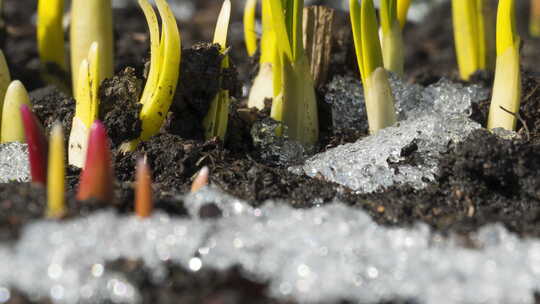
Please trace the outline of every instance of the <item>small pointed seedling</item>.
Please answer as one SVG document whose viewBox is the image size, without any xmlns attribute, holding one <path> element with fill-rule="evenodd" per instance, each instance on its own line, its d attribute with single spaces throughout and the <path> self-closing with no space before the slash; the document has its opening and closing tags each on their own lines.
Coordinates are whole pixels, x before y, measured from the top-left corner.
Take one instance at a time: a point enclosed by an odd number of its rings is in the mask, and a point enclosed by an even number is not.
<svg viewBox="0 0 540 304">
<path fill-rule="evenodd" d="M 66 65 L 64 47 L 64 34 L 62 25 L 62 21 L 64 9 L 64 0 L 38 0 L 38 7 L 37 34 L 38 53 L 42 64 L 53 63 L 55 64 L 64 71 L 66 71 Z"/>
<path fill-rule="evenodd" d="M 534 37 L 540 37 L 540 0 L 531 0 L 530 3 L 530 12 L 529 29 L 530 35 Z"/>
<path fill-rule="evenodd" d="M 57 218 L 62 217 L 65 213 L 65 163 L 64 140 L 62 126 L 58 121 L 53 127 L 51 133 L 49 147 L 48 175 L 47 180 L 47 216 L 51 218 Z"/>
<path fill-rule="evenodd" d="M 272 18 L 269 0 L 262 0 L 262 35 L 260 45 L 260 50 L 259 71 L 253 82 L 250 92 L 248 102 L 248 107 L 255 107 L 261 110 L 265 108 L 265 100 L 273 98 L 275 93 L 274 90 L 274 82 L 279 83 L 276 87 L 278 95 L 281 89 L 281 78 L 280 76 L 281 70 L 280 66 L 273 67 L 274 62 L 278 53 L 277 49 L 275 32 L 272 23 Z"/>
<path fill-rule="evenodd" d="M 396 118 L 394 104 L 394 99 L 389 85 L 388 76 L 383 66 L 382 52 L 377 31 L 378 27 L 373 0 L 363 0 L 361 7 L 357 0 L 350 0 L 351 23 L 352 25 L 354 42 L 357 59 L 365 93 L 365 99 L 370 133 L 374 134 L 379 130 L 392 125 L 396 122 Z"/>
<path fill-rule="evenodd" d="M 8 87 L 11 82 L 11 79 L 10 74 L 4 54 L 2 50 L 0 50 L 0 126 L 1 128 L 2 113 L 3 105 L 5 97 L 6 92 Z"/>
<path fill-rule="evenodd" d="M 28 105 L 22 105 L 20 109 L 26 140 L 28 146 L 30 170 L 31 174 L 32 182 L 36 184 L 46 185 L 47 175 L 47 165 L 48 153 L 47 140 L 43 128 L 34 114 L 31 110 Z"/>
<path fill-rule="evenodd" d="M 399 21 L 401 28 L 404 28 L 405 24 L 406 24 L 408 11 L 411 3 L 411 0 L 397 0 L 397 17 Z"/>
<path fill-rule="evenodd" d="M 89 140 L 87 154 L 84 168 L 81 174 L 77 196 L 77 200 L 82 201 L 90 199 L 95 199 L 104 202 L 110 202 L 113 197 L 113 173 L 111 163 L 111 158 L 108 138 L 105 127 L 100 121 L 96 120 L 92 125 Z"/>
<path fill-rule="evenodd" d="M 88 51 L 94 42 L 98 43 L 102 53 L 98 68 L 99 72 L 98 78 L 99 82 L 113 75 L 113 61 L 114 55 L 112 12 L 111 0 L 73 0 L 71 7 L 70 48 L 71 54 L 72 85 L 74 90 L 73 95 L 77 96 L 79 69 L 83 60 L 87 59 Z"/>
<path fill-rule="evenodd" d="M 292 140 L 299 142 L 308 148 L 314 147 L 319 138 L 319 128 L 317 102 L 308 60 L 303 45 L 303 12 L 304 2 L 300 0 L 289 0 L 284 3 L 280 0 L 268 0 L 276 41 L 272 64 L 274 80 L 274 94 L 271 113 L 272 118 L 283 123 L 287 128 L 287 136 Z M 278 135 L 282 132 L 280 128 Z"/>
<path fill-rule="evenodd" d="M 175 92 L 179 76 L 180 63 L 181 59 L 181 44 L 180 35 L 175 18 L 170 8 L 165 0 L 155 0 L 162 22 L 161 37 L 156 15 L 152 7 L 147 0 L 139 0 L 138 2 L 145 15 L 149 27 L 151 48 L 151 57 L 150 68 L 148 78 L 139 103 L 144 104 L 139 116 L 142 123 L 142 131 L 138 139 L 123 144 L 121 150 L 125 152 L 134 150 L 139 142 L 144 141 L 157 134 L 162 125 L 171 105 Z"/>
<path fill-rule="evenodd" d="M 495 128 L 503 128 L 507 130 L 515 130 L 517 121 L 516 116 L 520 108 L 521 88 L 520 57 L 519 53 L 520 43 L 520 38 L 516 31 L 515 0 L 500 0 L 498 5 L 497 22 L 497 38 L 496 43 L 497 55 L 495 75 L 492 98 L 489 111 L 487 128 L 491 130 Z"/>
<path fill-rule="evenodd" d="M 209 171 L 208 167 L 204 166 L 199 172 L 193 182 L 191 188 L 191 192 L 194 193 L 198 191 L 202 188 L 208 185 L 209 175 Z"/>
<path fill-rule="evenodd" d="M 255 55 L 257 48 L 257 43 L 256 26 L 255 28 L 256 20 L 256 14 L 257 0 L 247 0 L 244 9 L 243 24 L 244 22 L 244 35 L 246 47 L 247 52 L 250 57 Z"/>
<path fill-rule="evenodd" d="M 135 203 L 135 212 L 138 216 L 143 218 L 151 215 L 153 209 L 152 188 L 151 172 L 148 164 L 145 158 L 141 158 L 137 161 L 136 178 Z"/>
<path fill-rule="evenodd" d="M 484 17 L 484 0 L 452 0 L 452 12 L 454 32 L 454 36 L 456 53 L 460 73 L 460 77 L 464 80 L 468 80 L 472 74 L 478 70 L 486 68 L 486 61 L 487 57 L 486 50 L 485 22 Z"/>
<path fill-rule="evenodd" d="M 404 47 L 401 27 L 398 18 L 397 4 L 398 0 L 381 0 L 380 14 L 382 37 L 382 48 L 384 67 L 389 71 L 391 71 L 399 75 L 403 75 L 404 57 Z"/>
<path fill-rule="evenodd" d="M 220 89 L 218 93 L 214 98 L 211 104 L 207 114 L 203 121 L 203 124 L 205 128 L 205 135 L 206 139 L 210 139 L 214 137 L 218 137 L 224 142 L 228 123 L 229 107 L 230 99 L 228 90 Z M 216 25 L 214 37 L 214 43 L 220 44 L 220 51 L 224 56 L 221 65 L 222 69 L 229 68 L 229 59 L 227 54 L 225 54 L 227 47 L 227 38 L 231 9 L 231 4 L 230 0 L 224 0 L 221 11 Z M 222 79 L 220 77 L 220 84 L 222 83 Z"/>
<path fill-rule="evenodd" d="M 24 104 L 30 106 L 30 98 L 23 84 L 20 81 L 16 80 L 11 82 L 7 90 L 3 106 L 1 125 L 0 132 L 1 130 L 0 143 L 13 142 L 24 142 L 25 140 L 24 129 L 21 118 L 20 107 Z"/>
<path fill-rule="evenodd" d="M 82 61 L 79 69 L 78 86 L 76 90 L 77 94 L 75 97 L 76 101 L 76 107 L 69 139 L 68 154 L 69 164 L 74 166 L 80 168 L 84 165 L 91 124 L 98 118 L 100 100 L 98 99 L 99 82 L 99 72 L 101 56 L 100 48 L 98 43 L 93 43 L 90 48 L 88 54 L 88 58 Z"/>
</svg>

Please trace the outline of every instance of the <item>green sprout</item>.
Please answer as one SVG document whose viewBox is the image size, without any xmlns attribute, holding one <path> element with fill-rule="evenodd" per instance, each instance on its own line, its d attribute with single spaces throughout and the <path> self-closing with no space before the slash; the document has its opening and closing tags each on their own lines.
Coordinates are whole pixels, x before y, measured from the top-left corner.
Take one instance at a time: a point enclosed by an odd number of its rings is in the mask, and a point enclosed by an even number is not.
<svg viewBox="0 0 540 304">
<path fill-rule="evenodd" d="M 25 105 L 31 107 L 30 99 L 27 91 L 23 84 L 19 80 L 14 80 L 9 85 L 6 92 L 3 105 L 0 132 L 0 143 L 15 142 L 26 142 L 23 123 L 20 111 L 20 106 Z"/>
<path fill-rule="evenodd" d="M 171 105 L 174 97 L 178 81 L 181 57 L 181 44 L 180 35 L 175 18 L 170 8 L 165 0 L 155 0 L 162 22 L 162 29 L 160 35 L 158 20 L 154 10 L 147 0 L 139 0 L 138 2 L 145 15 L 149 27 L 151 48 L 149 73 L 140 101 L 143 106 L 138 118 L 142 121 L 142 131 L 138 139 L 122 144 L 120 149 L 124 152 L 136 150 L 135 149 L 139 142 L 147 140 L 159 132 Z"/>
<path fill-rule="evenodd" d="M 98 43 L 94 42 L 89 49 L 87 58 L 81 62 L 78 72 L 78 83 L 75 92 L 77 93 L 75 97 L 76 103 L 75 113 L 69 138 L 68 153 L 69 164 L 79 168 L 84 166 L 87 153 L 88 140 L 90 133 L 90 129 L 94 121 L 98 119 L 99 107 L 100 102 L 98 96 L 100 68 L 101 56 L 102 58 L 101 50 Z"/>
<path fill-rule="evenodd" d="M 64 48 L 64 34 L 62 24 L 62 19 L 64 8 L 64 0 L 39 0 L 38 5 L 37 36 L 38 51 L 41 63 L 45 65 L 49 63 L 53 63 L 65 72 L 67 69 Z"/>
<path fill-rule="evenodd" d="M 274 82 L 278 82 L 276 89 L 279 93 L 281 84 L 278 77 L 276 80 L 274 77 L 274 58 L 277 54 L 276 37 L 273 24 L 269 0 L 262 0 L 262 34 L 260 44 L 260 48 L 259 71 L 253 82 L 248 99 L 248 107 L 254 107 L 262 110 L 265 106 L 265 100 L 273 98 L 275 93 L 274 88 Z"/>
<path fill-rule="evenodd" d="M 313 82 L 307 57 L 304 50 L 302 25 L 303 11 L 303 0 L 287 0 L 283 2 L 279 0 L 268 0 L 273 28 L 275 32 L 276 42 L 272 63 L 274 95 L 271 113 L 272 118 L 283 123 L 287 128 L 287 134 L 290 139 L 297 141 L 308 147 L 312 146 L 317 142 L 319 134 L 317 103 Z"/>
<path fill-rule="evenodd" d="M 220 89 L 211 104 L 208 112 L 203 121 L 203 124 L 205 128 L 205 137 L 208 139 L 215 137 L 219 137 L 224 142 L 227 129 L 230 99 L 228 90 Z M 216 25 L 214 37 L 214 43 L 220 44 L 220 51 L 224 56 L 220 68 L 225 69 L 229 67 L 229 59 L 227 53 L 227 36 L 231 11 L 231 4 L 230 0 L 225 0 L 224 2 Z"/>
<path fill-rule="evenodd" d="M 382 50 L 384 63 L 384 67 L 388 70 L 403 76 L 404 56 L 404 47 L 403 43 L 402 30 L 398 17 L 397 4 L 398 0 L 381 0 L 380 7 L 380 15 L 382 35 Z"/>
<path fill-rule="evenodd" d="M 529 31 L 531 36 L 536 37 L 540 37 L 540 0 L 531 0 L 530 3 L 530 12 Z"/>
<path fill-rule="evenodd" d="M 487 48 L 484 11 L 484 0 L 452 0 L 452 10 L 454 33 L 455 46 L 460 75 L 463 80 L 469 80 L 470 76 L 478 70 L 487 68 Z"/>
<path fill-rule="evenodd" d="M 520 44 L 520 38 L 516 30 L 515 4 L 515 0 L 500 0 L 498 6 L 496 34 L 497 35 L 496 46 L 497 54 L 495 76 L 492 98 L 489 112 L 487 128 L 491 130 L 495 128 L 503 128 L 507 130 L 515 130 L 517 121 L 516 116 L 520 108 L 521 89 L 520 58 L 519 52 Z"/>
<path fill-rule="evenodd" d="M 74 90 L 73 95 L 77 96 L 76 89 L 78 85 L 78 73 L 81 62 L 87 58 L 88 52 L 92 43 L 97 42 L 101 50 L 102 56 L 99 69 L 100 73 L 99 78 L 100 82 L 106 78 L 112 77 L 114 71 L 113 58 L 114 52 L 113 35 L 112 12 L 111 0 L 72 0 L 71 17 L 70 43 L 71 59 L 72 83 Z"/>
<path fill-rule="evenodd" d="M 411 0 L 397 0 L 397 17 L 399 21 L 401 28 L 404 28 L 405 24 L 406 24 L 408 11 L 411 3 Z"/>
<path fill-rule="evenodd" d="M 257 0 L 247 0 L 244 9 L 243 24 L 244 22 L 244 35 L 246 46 L 246 50 L 249 56 L 254 56 L 257 50 L 257 37 L 255 29 L 256 19 L 256 14 Z"/>
<path fill-rule="evenodd" d="M 373 0 L 363 0 L 361 7 L 357 0 L 350 0 L 350 12 L 353 35 L 357 59 L 363 84 L 370 133 L 374 134 L 379 130 L 392 125 L 396 122 L 396 117 L 394 105 L 394 98 L 389 84 L 388 75 L 383 66 L 382 52 L 377 31 L 378 27 Z"/>
</svg>

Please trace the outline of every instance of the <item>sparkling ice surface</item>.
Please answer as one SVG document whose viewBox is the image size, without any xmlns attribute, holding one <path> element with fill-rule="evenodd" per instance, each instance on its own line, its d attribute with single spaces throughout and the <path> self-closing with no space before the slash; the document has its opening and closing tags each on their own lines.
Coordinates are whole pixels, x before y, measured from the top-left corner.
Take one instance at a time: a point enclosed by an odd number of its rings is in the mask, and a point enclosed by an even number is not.
<svg viewBox="0 0 540 304">
<path fill-rule="evenodd" d="M 211 189 L 205 189 L 184 199 L 192 218 L 174 218 L 158 213 L 145 220 L 132 216 L 119 216 L 112 212 L 97 212 L 86 218 L 64 222 L 38 221 L 28 226 L 14 247 L 0 246 L 0 291 L 15 287 L 35 297 L 50 296 L 56 303 L 95 303 L 106 300 L 118 303 L 141 303 L 141 298 L 136 288 L 123 276 L 104 268 L 105 263 L 121 257 L 144 260 L 152 271 L 153 280 L 159 283 L 164 274 L 164 262 L 171 261 L 195 272 L 205 267 L 225 269 L 234 265 L 242 265 L 246 275 L 256 280 L 269 281 L 269 295 L 282 299 L 293 298 L 302 303 L 326 303 L 346 298 L 359 303 L 378 302 L 387 299 L 412 299 L 425 303 L 534 303 L 533 291 L 540 289 L 540 240 L 521 240 L 498 225 L 485 227 L 473 237 L 480 249 L 474 250 L 461 247 L 453 237 L 447 239 L 431 232 L 426 225 L 418 225 L 412 228 L 387 228 L 377 225 L 362 210 L 335 203 L 312 209 L 293 209 L 286 204 L 269 202 L 258 208 L 251 207 L 246 203 Z M 197 219 L 198 208 L 209 202 L 216 203 L 223 212 L 223 218 L 207 220 Z"/>
<path fill-rule="evenodd" d="M 28 149 L 26 144 L 20 143 L 7 143 L 3 144 L 0 144 L 0 183 L 5 183 L 14 181 L 21 182 L 29 181 L 30 177 L 29 176 Z"/>
<path fill-rule="evenodd" d="M 438 168 L 437 158 L 440 153 L 446 151 L 450 141 L 455 142 L 461 141 L 472 131 L 481 126 L 469 119 L 472 103 L 480 101 L 488 97 L 488 90 L 475 85 L 466 87 L 443 78 L 438 82 L 425 88 L 404 83 L 399 77 L 391 75 L 390 82 L 396 101 L 398 123 L 360 140 L 355 143 L 343 145 L 316 155 L 306 161 L 302 168 L 308 176 L 321 176 L 329 180 L 346 186 L 359 192 L 374 192 L 396 184 L 408 184 L 416 188 L 423 188 L 428 181 L 433 181 Z M 357 79 L 345 77 L 337 77 L 329 85 L 329 93 L 325 100 L 333 106 L 333 120 L 338 128 L 359 127 L 362 122 L 357 118 L 367 119 L 361 86 Z M 414 153 L 415 164 L 407 160 L 408 153 Z M 290 168 L 297 173 L 299 168 Z"/>
</svg>

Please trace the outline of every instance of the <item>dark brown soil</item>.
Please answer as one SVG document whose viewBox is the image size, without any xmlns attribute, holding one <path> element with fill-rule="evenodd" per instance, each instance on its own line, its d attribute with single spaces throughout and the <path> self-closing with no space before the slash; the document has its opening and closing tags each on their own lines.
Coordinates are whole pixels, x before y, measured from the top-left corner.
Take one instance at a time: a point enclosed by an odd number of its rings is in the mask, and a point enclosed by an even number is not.
<svg viewBox="0 0 540 304">
<path fill-rule="evenodd" d="M 183 204 L 173 196 L 189 191 L 192 179 L 204 165 L 210 168 L 212 184 L 257 206 L 269 199 L 287 199 L 295 208 L 308 208 L 331 202 L 336 198 L 347 204 L 366 210 L 379 225 L 408 226 L 420 221 L 440 232 L 461 234 L 464 238 L 484 225 L 499 222 L 522 237 L 540 237 L 540 82 L 537 50 L 540 43 L 523 34 L 523 95 L 518 127 L 519 138 L 511 140 L 501 139 L 484 130 L 475 131 L 462 143 L 450 145 L 449 151 L 441 157 L 441 168 L 436 183 L 421 191 L 397 186 L 381 193 L 359 195 L 344 187 L 320 179 L 291 174 L 285 166 L 262 155 L 265 150 L 253 143 L 250 134 L 252 127 L 268 117 L 268 111 L 247 110 L 242 100 L 241 86 L 251 81 L 248 76 L 255 70 L 253 60 L 248 60 L 239 34 L 232 35 L 230 52 L 232 68 L 220 72 L 221 55 L 217 46 L 199 41 L 210 41 L 219 6 L 217 1 L 196 1 L 197 13 L 190 22 L 181 23 L 183 46 L 180 82 L 166 123 L 160 134 L 139 146 L 135 152 L 122 154 L 115 150 L 120 143 L 138 136 L 141 126 L 137 114 L 141 107 L 138 102 L 144 82 L 144 73 L 149 41 L 146 27 L 139 9 L 116 10 L 116 40 L 116 76 L 103 82 L 100 91 L 102 106 L 100 116 L 106 124 L 112 143 L 117 184 L 114 202 L 78 202 L 73 199 L 80 171 L 69 167 L 67 174 L 69 204 L 66 218 L 85 216 L 96 209 L 113 208 L 122 213 L 132 213 L 134 168 L 137 157 L 145 154 L 153 171 L 155 207 L 175 216 L 188 216 Z M 244 278 L 239 269 L 217 272 L 207 268 L 195 273 L 174 265 L 167 265 L 168 273 L 166 282 L 154 283 L 142 263 L 122 260 L 111 263 L 108 268 L 123 272 L 140 289 L 146 303 L 284 303 L 267 298 L 264 294 L 266 284 Z M 35 9 L 35 1 L 6 1 L 6 24 L 5 51 L 13 78 L 22 80 L 31 92 L 35 112 L 48 130 L 54 121 L 60 120 L 69 135 L 75 101 L 52 86 L 46 87 L 40 76 L 35 43 L 35 28 L 29 21 Z M 425 85 L 435 82 L 443 76 L 457 78 L 449 5 L 445 4 L 431 14 L 424 25 L 407 25 L 405 32 L 406 50 L 406 72 L 409 81 Z M 23 226 L 44 216 L 45 210 L 45 190 L 29 184 L 0 184 L 0 242 L 15 242 Z M 219 88 L 229 89 L 234 98 L 231 105 L 228 135 L 225 144 L 216 139 L 203 140 L 202 119 Z M 330 76 L 358 73 L 346 14 L 338 14 Z M 319 144 L 319 152 L 366 136 L 365 132 L 354 130 L 333 131 L 328 122 L 329 111 L 320 97 L 322 137 Z M 488 99 L 474 107 L 472 118 L 485 125 L 489 104 Z M 477 75 L 473 81 L 491 87 L 492 74 L 485 72 Z M 10 303 L 37 303 L 14 291 Z M 415 149 L 413 144 L 402 152 L 415 162 Z M 204 216 L 212 217 L 220 215 L 210 204 Z M 317 92 L 321 98 L 326 91 L 322 85 Z M 235 15 L 233 19 L 237 22 L 242 16 Z M 227 80 L 220 84 L 220 76 Z"/>
</svg>

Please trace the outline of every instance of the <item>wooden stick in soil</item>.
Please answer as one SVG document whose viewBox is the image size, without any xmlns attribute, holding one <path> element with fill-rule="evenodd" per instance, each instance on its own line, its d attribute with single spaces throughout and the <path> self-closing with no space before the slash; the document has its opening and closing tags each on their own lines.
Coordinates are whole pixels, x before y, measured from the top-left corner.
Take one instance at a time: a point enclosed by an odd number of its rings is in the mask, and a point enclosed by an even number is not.
<svg viewBox="0 0 540 304">
<path fill-rule="evenodd" d="M 303 27 L 304 37 L 303 42 L 307 57 L 310 62 L 310 66 L 311 74 L 313 78 L 315 87 L 323 86 L 326 81 L 331 58 L 332 42 L 333 22 L 335 13 L 333 9 L 322 6 L 310 6 L 303 9 Z"/>
</svg>

